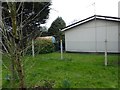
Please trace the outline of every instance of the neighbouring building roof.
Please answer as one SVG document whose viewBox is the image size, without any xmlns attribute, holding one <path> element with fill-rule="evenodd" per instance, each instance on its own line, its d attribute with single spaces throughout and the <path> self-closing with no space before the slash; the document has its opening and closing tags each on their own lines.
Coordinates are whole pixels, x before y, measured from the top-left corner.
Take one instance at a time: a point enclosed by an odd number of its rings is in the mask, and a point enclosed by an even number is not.
<svg viewBox="0 0 120 90">
<path fill-rule="evenodd" d="M 44 37 L 37 37 L 36 40 L 51 40 L 53 42 L 51 43 L 56 43 L 56 40 L 54 36 L 46 36 Z"/>
<path fill-rule="evenodd" d="M 104 20 L 111 21 L 120 22 L 120 18 L 118 17 L 105 16 L 99 15 L 96 15 L 89 17 L 85 19 L 79 21 L 67 26 L 60 31 L 65 31 L 80 25 L 93 20 Z"/>
</svg>

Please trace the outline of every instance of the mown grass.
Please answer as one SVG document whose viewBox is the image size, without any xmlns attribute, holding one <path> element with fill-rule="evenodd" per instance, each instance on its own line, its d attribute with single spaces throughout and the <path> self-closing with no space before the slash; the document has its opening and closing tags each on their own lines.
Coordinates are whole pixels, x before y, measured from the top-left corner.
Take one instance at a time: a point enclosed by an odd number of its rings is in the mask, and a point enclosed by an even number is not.
<svg viewBox="0 0 120 90">
<path fill-rule="evenodd" d="M 29 87 L 42 86 L 51 84 L 50 85 L 54 88 L 61 88 L 59 87 L 66 88 L 107 88 L 118 88 L 118 66 L 117 61 L 118 63 L 118 55 L 112 54 L 108 55 L 108 66 L 104 66 L 104 55 L 102 54 L 88 54 L 70 53 L 64 53 L 64 58 L 62 61 L 60 58 L 60 53 L 51 53 L 47 54 L 43 54 L 35 56 L 35 58 L 32 58 L 32 56 L 26 56 L 23 58 L 25 71 L 25 78 L 26 86 Z M 3 65 L 3 88 L 10 87 L 10 83 L 9 81 L 5 79 L 6 75 L 10 73 Z M 8 66 L 9 66 L 8 62 L 9 62 L 7 57 L 4 57 L 3 60 L 5 65 Z M 48 82 L 45 82 L 46 81 Z"/>
</svg>

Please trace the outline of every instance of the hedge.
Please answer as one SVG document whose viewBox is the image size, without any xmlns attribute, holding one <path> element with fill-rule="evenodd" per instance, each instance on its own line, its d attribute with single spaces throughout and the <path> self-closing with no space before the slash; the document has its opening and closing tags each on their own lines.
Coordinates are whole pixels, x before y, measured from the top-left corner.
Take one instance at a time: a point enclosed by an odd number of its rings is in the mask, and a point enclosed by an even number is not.
<svg viewBox="0 0 120 90">
<path fill-rule="evenodd" d="M 35 40 L 34 48 L 35 54 L 43 54 L 53 52 L 55 51 L 55 47 L 51 40 L 47 39 L 49 40 L 46 39 L 42 39 L 44 40 Z M 32 45 L 29 49 L 28 47 L 26 54 L 27 54 L 31 55 L 32 53 Z"/>
</svg>

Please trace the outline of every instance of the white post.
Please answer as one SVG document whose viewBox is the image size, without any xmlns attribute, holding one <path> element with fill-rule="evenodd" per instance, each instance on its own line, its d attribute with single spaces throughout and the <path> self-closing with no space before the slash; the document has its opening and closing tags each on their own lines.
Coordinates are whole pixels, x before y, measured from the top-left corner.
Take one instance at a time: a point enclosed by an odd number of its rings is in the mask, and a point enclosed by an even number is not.
<svg viewBox="0 0 120 90">
<path fill-rule="evenodd" d="M 32 56 L 34 57 L 35 56 L 34 51 L 34 40 L 32 38 Z"/>
<path fill-rule="evenodd" d="M 107 21 L 106 19 L 106 24 L 105 37 L 105 66 L 107 66 L 107 62 L 108 64 L 107 59 Z"/>
<path fill-rule="evenodd" d="M 60 44 L 61 50 L 61 61 L 63 58 L 63 49 L 62 40 L 60 40 Z"/>
<path fill-rule="evenodd" d="M 107 40 L 105 40 L 105 66 L 107 66 Z"/>
</svg>

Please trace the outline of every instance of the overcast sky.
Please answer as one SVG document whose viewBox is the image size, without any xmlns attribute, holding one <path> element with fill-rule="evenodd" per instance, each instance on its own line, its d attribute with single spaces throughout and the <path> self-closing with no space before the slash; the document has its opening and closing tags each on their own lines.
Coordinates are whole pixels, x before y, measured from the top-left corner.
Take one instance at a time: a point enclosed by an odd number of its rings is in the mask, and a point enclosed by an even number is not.
<svg viewBox="0 0 120 90">
<path fill-rule="evenodd" d="M 95 14 L 99 15 L 103 15 L 110 16 L 118 17 L 118 3 L 120 0 L 52 0 L 52 3 L 50 13 L 49 19 L 48 19 L 46 24 L 48 28 L 49 26 L 50 28 L 51 23 L 59 16 L 61 16 L 63 18 L 67 25 L 68 25 L 74 22 L 75 21 L 83 19 L 91 16 Z"/>
</svg>

